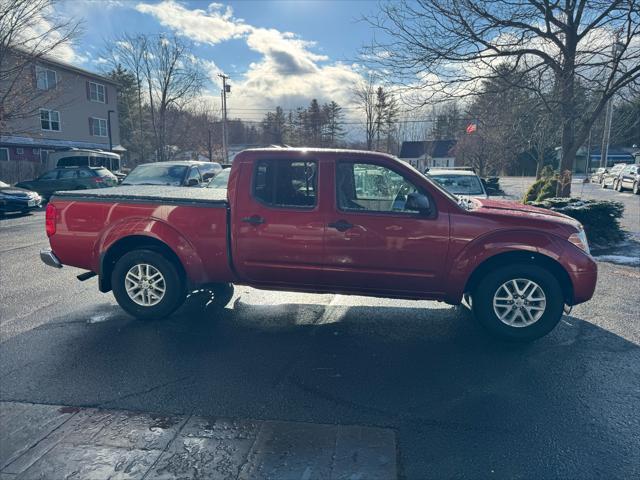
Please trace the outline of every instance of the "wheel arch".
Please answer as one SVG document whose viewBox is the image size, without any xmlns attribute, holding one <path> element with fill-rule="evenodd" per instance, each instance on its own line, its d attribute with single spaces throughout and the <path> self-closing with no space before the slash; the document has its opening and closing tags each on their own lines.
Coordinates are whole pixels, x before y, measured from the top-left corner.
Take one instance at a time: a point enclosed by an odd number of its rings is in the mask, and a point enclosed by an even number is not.
<svg viewBox="0 0 640 480">
<path fill-rule="evenodd" d="M 153 237 L 142 235 L 130 235 L 113 242 L 100 258 L 99 279 L 99 290 L 104 293 L 108 292 L 112 289 L 111 280 L 111 275 L 116 262 L 125 254 L 134 250 L 145 249 L 154 251 L 162 254 L 173 263 L 177 266 L 182 275 L 186 276 L 185 269 L 177 254 L 164 242 Z"/>
<path fill-rule="evenodd" d="M 550 271 L 558 281 L 563 291 L 563 296 L 566 304 L 572 304 L 574 293 L 573 288 L 573 284 L 569 275 L 562 265 L 556 260 L 546 255 L 530 251 L 509 251 L 497 254 L 486 259 L 475 268 L 467 280 L 465 285 L 464 292 L 469 293 L 474 290 L 485 275 L 495 269 L 502 266 L 516 263 L 537 265 Z"/>
</svg>

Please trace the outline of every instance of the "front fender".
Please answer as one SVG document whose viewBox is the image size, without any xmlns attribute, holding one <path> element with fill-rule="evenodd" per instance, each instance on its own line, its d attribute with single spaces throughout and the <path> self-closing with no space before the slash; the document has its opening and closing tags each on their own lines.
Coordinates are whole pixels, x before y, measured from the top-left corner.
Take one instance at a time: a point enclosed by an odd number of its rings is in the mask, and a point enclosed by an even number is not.
<svg viewBox="0 0 640 480">
<path fill-rule="evenodd" d="M 449 267 L 449 275 L 447 281 L 446 302 L 456 304 L 460 302 L 467 282 L 477 267 L 487 260 L 497 255 L 509 252 L 530 252 L 540 254 L 559 262 L 567 244 L 565 240 L 555 235 L 531 230 L 510 230 L 490 232 L 471 241 L 452 257 Z"/>
<path fill-rule="evenodd" d="M 191 243 L 175 229 L 161 220 L 153 218 L 133 218 L 129 217 L 113 224 L 103 232 L 95 246 L 94 258 L 102 259 L 104 255 L 118 241 L 128 237 L 148 237 L 164 243 L 169 249 L 173 251 L 180 261 L 187 275 L 189 281 L 195 283 L 201 283 L 205 281 L 205 271 L 202 260 Z"/>
</svg>

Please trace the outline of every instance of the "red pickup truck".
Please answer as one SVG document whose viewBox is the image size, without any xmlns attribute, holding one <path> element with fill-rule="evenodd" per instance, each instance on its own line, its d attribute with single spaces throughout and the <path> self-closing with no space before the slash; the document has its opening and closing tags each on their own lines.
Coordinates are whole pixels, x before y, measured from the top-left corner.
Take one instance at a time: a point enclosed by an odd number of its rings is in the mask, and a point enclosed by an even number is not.
<svg viewBox="0 0 640 480">
<path fill-rule="evenodd" d="M 343 150 L 305 149 L 254 149 L 238 154 L 233 163 L 226 189 L 134 186 L 56 193 L 46 209 L 46 230 L 52 248 L 41 251 L 43 262 L 53 266 L 70 265 L 88 270 L 80 279 L 98 274 L 100 292 L 112 291 L 121 307 L 136 317 L 149 319 L 167 316 L 182 304 L 188 291 L 203 285 L 214 290 L 217 305 L 223 306 L 231 299 L 234 283 L 266 289 L 349 294 L 409 299 L 433 299 L 459 305 L 467 295 L 477 319 L 492 333 L 506 339 L 528 341 L 546 334 L 557 324 L 565 308 L 591 299 L 598 275 L 581 224 L 566 216 L 513 202 L 457 198 L 407 164 L 386 154 Z"/>
</svg>

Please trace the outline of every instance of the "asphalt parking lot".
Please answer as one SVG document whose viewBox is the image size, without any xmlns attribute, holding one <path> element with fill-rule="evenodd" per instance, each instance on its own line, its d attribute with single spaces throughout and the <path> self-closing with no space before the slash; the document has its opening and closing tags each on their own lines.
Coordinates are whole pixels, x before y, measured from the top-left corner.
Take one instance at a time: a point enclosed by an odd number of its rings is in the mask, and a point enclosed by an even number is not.
<svg viewBox="0 0 640 480">
<path fill-rule="evenodd" d="M 599 262 L 600 274 L 595 299 L 572 310 L 549 336 L 527 346 L 504 345 L 488 338 L 465 310 L 433 302 L 402 301 L 343 296 L 277 293 L 239 287 L 231 305 L 219 314 L 207 309 L 208 292 L 194 292 L 185 306 L 169 319 L 155 322 L 138 322 L 121 311 L 110 294 L 98 293 L 95 278 L 80 284 L 76 268 L 51 269 L 40 262 L 37 251 L 47 244 L 42 211 L 31 215 L 0 219 L 0 402 L 22 402 L 221 418 L 369 426 L 393 430 L 397 444 L 397 470 L 400 478 L 637 478 L 640 474 L 640 327 L 637 296 L 640 288 L 640 268 Z M 624 222 L 631 227 L 640 219 L 630 208 Z M 640 197 L 628 197 L 632 208 Z"/>
</svg>

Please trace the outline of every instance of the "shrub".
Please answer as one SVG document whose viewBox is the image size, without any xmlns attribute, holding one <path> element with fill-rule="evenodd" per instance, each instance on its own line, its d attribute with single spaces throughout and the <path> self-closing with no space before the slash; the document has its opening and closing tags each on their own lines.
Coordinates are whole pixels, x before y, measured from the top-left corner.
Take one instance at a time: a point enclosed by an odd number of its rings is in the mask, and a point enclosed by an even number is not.
<svg viewBox="0 0 640 480">
<path fill-rule="evenodd" d="M 546 183 L 546 179 L 541 178 L 541 179 L 535 181 L 529 188 L 525 194 L 523 199 L 523 203 L 527 203 L 536 201 L 540 192 Z"/>
<path fill-rule="evenodd" d="M 555 196 L 558 182 L 558 176 L 551 167 L 547 165 L 540 171 L 541 177 L 532 184 L 527 191 L 523 199 L 523 203 L 526 203 L 536 201 L 542 201 L 548 198 L 551 198 Z"/>
<path fill-rule="evenodd" d="M 624 212 L 624 206 L 621 202 L 604 200 L 588 200 L 576 198 L 550 198 L 540 202 L 527 202 L 531 205 L 552 210 L 569 216 L 579 221 L 584 227 L 591 246 L 597 248 L 602 248 L 624 240 L 625 234 L 620 225 L 619 220 Z"/>
<path fill-rule="evenodd" d="M 557 187 L 558 183 L 558 178 L 547 178 L 535 200 L 535 201 L 540 202 L 544 201 L 544 200 L 552 198 L 556 196 Z"/>
</svg>

